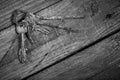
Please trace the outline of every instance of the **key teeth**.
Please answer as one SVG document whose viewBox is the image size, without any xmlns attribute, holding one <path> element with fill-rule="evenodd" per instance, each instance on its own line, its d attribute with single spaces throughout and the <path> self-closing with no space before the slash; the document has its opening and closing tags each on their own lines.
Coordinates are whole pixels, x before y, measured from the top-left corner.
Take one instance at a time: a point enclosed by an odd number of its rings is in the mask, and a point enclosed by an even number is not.
<svg viewBox="0 0 120 80">
<path fill-rule="evenodd" d="M 18 55 L 20 63 L 27 63 L 32 61 L 28 60 L 28 55 L 26 54 L 26 50 L 28 49 L 22 49 L 24 50 L 24 54 L 21 48 L 19 51 L 19 55 Z"/>
<path fill-rule="evenodd" d="M 24 62 L 23 57 L 24 57 L 22 53 L 22 52 L 21 48 L 19 51 L 19 55 L 18 55 L 20 63 L 23 63 Z"/>
</svg>

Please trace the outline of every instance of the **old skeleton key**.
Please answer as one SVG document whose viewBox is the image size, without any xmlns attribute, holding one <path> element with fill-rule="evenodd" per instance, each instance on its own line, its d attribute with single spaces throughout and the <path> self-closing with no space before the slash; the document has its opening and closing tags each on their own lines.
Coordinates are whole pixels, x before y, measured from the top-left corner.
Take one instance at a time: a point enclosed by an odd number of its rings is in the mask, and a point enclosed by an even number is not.
<svg viewBox="0 0 120 80">
<path fill-rule="evenodd" d="M 42 23 L 41 20 L 58 20 L 73 19 L 83 19 L 86 17 L 84 16 L 76 16 L 78 17 L 74 16 L 60 17 L 61 16 L 57 17 L 49 17 L 51 18 L 43 17 L 38 17 L 35 15 L 31 13 L 25 12 L 27 11 L 19 10 L 15 10 L 13 13 L 12 17 L 12 21 L 15 25 L 16 31 L 18 34 L 20 38 L 20 47 L 18 53 L 19 60 L 22 64 L 23 63 L 27 61 L 27 51 L 28 49 L 24 46 L 26 46 L 25 43 L 26 37 L 34 46 L 34 41 L 31 36 L 31 33 L 34 31 L 38 31 L 45 34 L 47 29 L 42 26 L 46 26 L 52 28 L 58 29 L 62 29 L 69 32 L 75 32 L 78 30 L 72 30 L 71 28 L 67 28 L 54 25 L 53 25 L 46 23 Z M 22 18 L 19 19 L 20 15 L 18 14 L 20 13 L 22 14 Z"/>
<path fill-rule="evenodd" d="M 28 31 L 29 24 L 28 23 L 26 20 L 26 18 L 28 14 L 28 13 L 22 10 L 15 10 L 13 13 L 12 17 L 12 21 L 15 25 L 15 27 L 16 31 L 20 38 L 20 42 L 19 45 L 20 43 L 18 54 L 19 60 L 22 64 L 23 63 L 27 61 L 27 48 L 25 46 L 25 42 L 26 38 L 25 40 L 26 34 Z M 18 14 L 21 13 L 23 14 L 21 20 L 17 20 Z"/>
<path fill-rule="evenodd" d="M 25 48 L 25 33 L 27 33 L 27 28 L 24 24 L 26 23 L 22 22 L 21 24 L 16 26 L 16 30 L 17 32 L 20 36 L 21 42 L 20 43 L 20 47 L 18 55 L 19 55 L 19 58 L 21 62 L 25 62 L 27 60 L 26 57 L 27 56 L 26 52 L 27 48 Z"/>
</svg>

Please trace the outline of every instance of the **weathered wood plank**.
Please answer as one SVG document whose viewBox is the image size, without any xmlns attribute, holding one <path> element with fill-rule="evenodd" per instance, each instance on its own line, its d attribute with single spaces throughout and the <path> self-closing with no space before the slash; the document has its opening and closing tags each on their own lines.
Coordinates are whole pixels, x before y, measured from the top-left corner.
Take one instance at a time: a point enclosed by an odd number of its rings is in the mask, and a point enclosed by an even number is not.
<svg viewBox="0 0 120 80">
<path fill-rule="evenodd" d="M 109 34 L 114 31 L 118 31 L 119 29 L 119 16 L 120 18 L 119 12 L 119 4 L 118 0 L 114 1 L 115 0 L 106 0 L 106 2 L 103 1 L 105 0 L 101 0 L 94 4 L 99 4 L 99 8 L 98 10 L 94 9 L 90 9 L 90 5 L 91 1 L 87 0 L 75 0 L 77 1 L 69 0 L 63 0 L 63 2 L 60 2 L 60 3 L 50 7 L 49 8 L 44 10 L 40 13 L 39 13 L 36 15 L 43 16 L 59 16 L 74 15 L 81 16 L 85 15 L 86 17 L 86 18 L 82 20 L 78 20 L 66 21 L 63 23 L 62 23 L 59 21 L 57 21 L 57 25 L 58 24 L 65 27 L 71 27 L 71 29 L 74 25 L 74 29 L 78 29 L 79 31 L 79 33 L 75 33 L 67 34 L 63 35 L 56 39 L 47 43 L 42 46 L 38 47 L 37 49 L 32 52 L 33 56 L 32 58 L 33 62 L 29 64 L 19 64 L 18 60 L 16 59 L 11 63 L 6 66 L 2 67 L 0 70 L 1 74 L 0 72 L 1 79 L 5 80 L 10 79 L 16 78 L 20 78 L 20 79 L 25 77 L 36 72 L 36 71 L 41 70 L 46 67 L 67 56 L 71 54 L 75 51 L 81 48 L 81 49 L 87 45 Z M 106 15 L 114 12 L 114 10 L 116 14 L 111 15 L 111 17 L 106 17 Z M 41 63 L 41 61 L 46 53 L 49 53 L 46 57 Z M 52 21 L 51 23 L 56 24 L 56 22 Z M 106 7 L 104 10 L 103 6 L 103 4 L 105 8 Z M 14 33 L 14 29 L 12 27 L 12 28 Z M 117 5 L 118 7 L 116 7 Z M 94 15 L 93 13 L 94 11 Z M 111 3 L 108 3 L 109 2 Z M 37 65 L 39 66 L 36 66 Z"/>
<path fill-rule="evenodd" d="M 119 67 L 120 63 L 119 64 L 120 60 L 120 53 L 119 55 L 120 49 L 120 32 L 106 39 L 99 43 L 94 45 L 94 46 L 88 48 L 81 52 L 76 53 L 78 54 L 72 56 L 57 64 L 43 71 L 39 72 L 39 73 L 25 79 L 28 80 L 89 80 L 89 79 L 91 80 L 103 80 L 105 76 L 100 77 L 100 79 L 99 78 L 95 78 L 95 79 L 94 78 L 94 76 L 92 79 L 89 77 L 91 77 L 99 73 L 102 71 L 110 69 L 110 68 Z"/>
<path fill-rule="evenodd" d="M 118 63 L 115 64 L 103 71 L 98 74 L 95 75 L 89 78 L 88 80 L 99 80 L 97 79 L 102 80 L 109 80 L 110 79 L 115 80 L 119 80 L 120 79 L 119 74 L 120 76 L 120 71 L 119 60 Z"/>
</svg>

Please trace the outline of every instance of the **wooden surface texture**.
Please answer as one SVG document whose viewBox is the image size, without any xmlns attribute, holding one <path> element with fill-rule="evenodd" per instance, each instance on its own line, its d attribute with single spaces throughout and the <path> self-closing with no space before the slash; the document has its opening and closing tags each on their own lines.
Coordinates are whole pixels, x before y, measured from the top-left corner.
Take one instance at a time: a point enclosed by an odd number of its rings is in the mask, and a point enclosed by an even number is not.
<svg viewBox="0 0 120 80">
<path fill-rule="evenodd" d="M 13 61 L 8 64 L 4 65 L 0 68 L 0 80 L 15 80 L 24 79 L 24 78 L 28 80 L 72 80 L 85 79 L 90 77 L 103 70 L 119 61 L 120 56 L 119 52 L 120 48 L 119 43 L 119 37 L 120 25 L 119 21 L 120 17 L 120 4 L 119 0 L 12 0 L 1 0 L 0 3 L 0 30 L 1 28 L 0 37 L 0 59 L 1 61 L 3 57 L 11 44 L 11 42 L 15 37 L 15 30 L 14 25 L 11 24 L 10 20 L 10 16 L 13 10 L 20 8 L 21 9 L 26 10 L 35 14 L 36 15 L 41 16 L 45 16 L 49 17 L 54 16 L 84 16 L 84 18 L 79 20 L 67 20 L 63 21 L 63 22 L 59 20 L 55 21 L 48 21 L 49 23 L 63 27 L 73 28 L 77 32 L 72 32 L 68 33 L 65 31 L 57 30 L 58 33 L 60 33 L 59 36 L 53 36 L 54 39 L 45 43 L 45 44 L 41 45 L 31 52 L 32 54 L 32 62 L 27 64 L 20 64 L 17 58 L 12 59 L 12 60 Z M 44 55 L 46 57 L 43 59 Z M 5 63 L 0 63 L 0 64 L 4 64 Z M 13 57 L 9 57 L 7 58 L 11 58 Z M 31 75 L 34 74 L 36 75 Z"/>
</svg>

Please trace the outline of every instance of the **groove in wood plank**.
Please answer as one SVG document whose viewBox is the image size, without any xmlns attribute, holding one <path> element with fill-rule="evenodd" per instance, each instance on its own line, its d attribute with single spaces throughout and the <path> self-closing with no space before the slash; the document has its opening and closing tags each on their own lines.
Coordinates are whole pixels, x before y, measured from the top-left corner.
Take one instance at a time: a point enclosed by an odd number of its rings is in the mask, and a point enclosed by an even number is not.
<svg viewBox="0 0 120 80">
<path fill-rule="evenodd" d="M 110 67 L 114 65 L 119 65 L 120 59 L 120 53 L 119 55 L 120 47 L 119 43 L 120 39 L 120 32 L 110 37 L 99 43 L 94 45 L 95 46 L 90 47 L 87 49 L 70 57 L 63 61 L 47 69 L 25 79 L 28 80 L 40 80 L 38 79 L 43 80 L 62 80 L 60 79 L 67 80 L 78 80 L 78 79 L 82 80 L 86 80 L 87 78 L 91 79 L 89 77 L 93 76 L 98 73 L 102 71 L 102 70 L 106 70 Z M 101 79 L 103 79 L 102 77 Z"/>
</svg>

